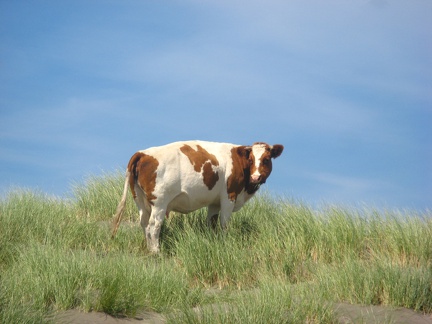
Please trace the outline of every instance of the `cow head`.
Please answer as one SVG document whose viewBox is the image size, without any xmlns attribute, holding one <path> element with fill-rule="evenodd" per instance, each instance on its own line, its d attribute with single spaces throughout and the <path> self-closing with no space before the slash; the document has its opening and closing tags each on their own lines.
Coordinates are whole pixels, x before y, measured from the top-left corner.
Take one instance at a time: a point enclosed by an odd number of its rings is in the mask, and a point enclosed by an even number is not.
<svg viewBox="0 0 432 324">
<path fill-rule="evenodd" d="M 244 147 L 243 152 L 243 156 L 247 159 L 248 163 L 249 183 L 256 185 L 264 184 L 272 171 L 272 159 L 280 156 L 284 148 L 283 145 L 278 144 L 271 146 L 265 143 L 258 142 L 252 145 L 253 146 Z"/>
</svg>

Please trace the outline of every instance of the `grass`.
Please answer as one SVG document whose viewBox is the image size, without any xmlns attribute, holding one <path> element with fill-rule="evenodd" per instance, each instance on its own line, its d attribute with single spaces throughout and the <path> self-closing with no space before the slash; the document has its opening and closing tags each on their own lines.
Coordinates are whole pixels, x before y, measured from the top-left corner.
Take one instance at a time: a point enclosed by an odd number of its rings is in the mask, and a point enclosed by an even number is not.
<svg viewBox="0 0 432 324">
<path fill-rule="evenodd" d="M 146 252 L 142 231 L 137 221 L 137 211 L 129 194 L 124 220 L 115 239 L 110 240 L 110 226 L 123 186 L 123 175 L 119 172 L 91 178 L 73 187 L 73 196 L 68 199 L 51 197 L 39 192 L 24 190 L 11 191 L 0 203 L 0 323 L 39 323 L 52 322 L 56 313 L 63 310 L 101 311 L 109 314 L 133 316 L 144 309 L 164 314 L 168 321 L 199 323 L 303 322 L 332 323 L 338 321 L 331 303 L 345 302 L 357 304 L 403 307 L 432 314 L 432 215 L 428 212 L 398 212 L 351 209 L 332 205 L 315 210 L 304 204 L 264 194 L 259 195 L 233 216 L 228 230 L 214 232 L 205 225 L 205 211 L 201 210 L 187 215 L 172 215 L 164 224 L 162 231 L 162 253 L 156 257 Z"/>
</svg>

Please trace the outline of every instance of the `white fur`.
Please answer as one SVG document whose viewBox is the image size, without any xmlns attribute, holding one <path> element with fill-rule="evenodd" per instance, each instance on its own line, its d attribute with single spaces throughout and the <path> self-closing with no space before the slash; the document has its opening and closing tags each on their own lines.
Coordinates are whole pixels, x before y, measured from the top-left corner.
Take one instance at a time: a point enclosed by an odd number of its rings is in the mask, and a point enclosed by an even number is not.
<svg viewBox="0 0 432 324">
<path fill-rule="evenodd" d="M 251 173 L 251 178 L 258 177 L 260 176 L 259 170 L 259 166 L 261 162 L 260 157 L 265 153 L 266 149 L 266 145 L 264 144 L 255 144 L 252 148 L 252 152 L 255 157 L 255 166 L 256 170 L 252 175 Z"/>
</svg>

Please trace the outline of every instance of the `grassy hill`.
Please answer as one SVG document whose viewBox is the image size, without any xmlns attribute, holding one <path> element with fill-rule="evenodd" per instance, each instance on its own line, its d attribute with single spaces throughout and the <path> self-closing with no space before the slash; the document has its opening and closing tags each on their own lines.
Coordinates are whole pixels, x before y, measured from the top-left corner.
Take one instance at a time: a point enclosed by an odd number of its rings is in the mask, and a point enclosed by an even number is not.
<svg viewBox="0 0 432 324">
<path fill-rule="evenodd" d="M 0 323 L 34 323 L 54 321 L 54 315 L 59 311 L 70 309 L 105 312 L 109 314 L 132 316 L 145 309 L 163 314 L 168 321 L 211 323 L 271 323 L 302 322 L 331 323 L 338 321 L 332 304 L 341 303 L 403 307 L 432 314 L 432 216 L 430 212 L 396 212 L 326 206 L 316 210 L 304 204 L 264 194 L 259 195 L 233 216 L 226 232 L 209 230 L 206 226 L 204 209 L 187 215 L 172 214 L 162 229 L 161 255 L 149 255 L 144 246 L 142 230 L 137 221 L 137 210 L 129 194 L 124 220 L 115 239 L 110 239 L 111 220 L 121 195 L 124 180 L 121 172 L 88 179 L 73 187 L 73 195 L 69 200 L 51 197 L 39 192 L 24 190 L 11 191 L 0 203 Z"/>
</svg>

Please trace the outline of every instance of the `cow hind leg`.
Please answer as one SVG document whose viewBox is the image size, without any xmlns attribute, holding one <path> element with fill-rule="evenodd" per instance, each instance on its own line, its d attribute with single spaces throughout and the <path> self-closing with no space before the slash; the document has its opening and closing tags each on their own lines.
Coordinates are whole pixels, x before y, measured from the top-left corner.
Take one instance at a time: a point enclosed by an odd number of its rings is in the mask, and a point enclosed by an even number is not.
<svg viewBox="0 0 432 324">
<path fill-rule="evenodd" d="M 150 214 L 151 212 L 151 206 L 146 200 L 144 192 L 138 187 L 135 187 L 135 191 L 137 195 L 134 199 L 134 200 L 139 211 L 140 221 L 141 226 L 144 232 L 144 236 L 146 236 L 146 227 L 148 226 Z"/>
<path fill-rule="evenodd" d="M 144 236 L 146 239 L 146 229 L 149 223 L 150 213 L 151 213 L 151 209 L 143 208 L 144 209 L 140 209 L 139 213 L 140 217 L 140 224 L 143 230 Z"/>
<path fill-rule="evenodd" d="M 147 226 L 149 222 L 149 219 L 151 211 L 151 206 L 147 203 L 143 197 L 139 196 L 134 199 L 139 210 L 140 222 L 141 226 L 143 229 L 144 233 Z"/>
<path fill-rule="evenodd" d="M 145 231 L 146 234 L 147 246 L 150 252 L 154 253 L 158 253 L 160 250 L 160 245 L 159 238 L 162 225 L 166 213 L 166 209 L 161 208 L 153 206 L 151 212 L 148 224 Z"/>
</svg>

